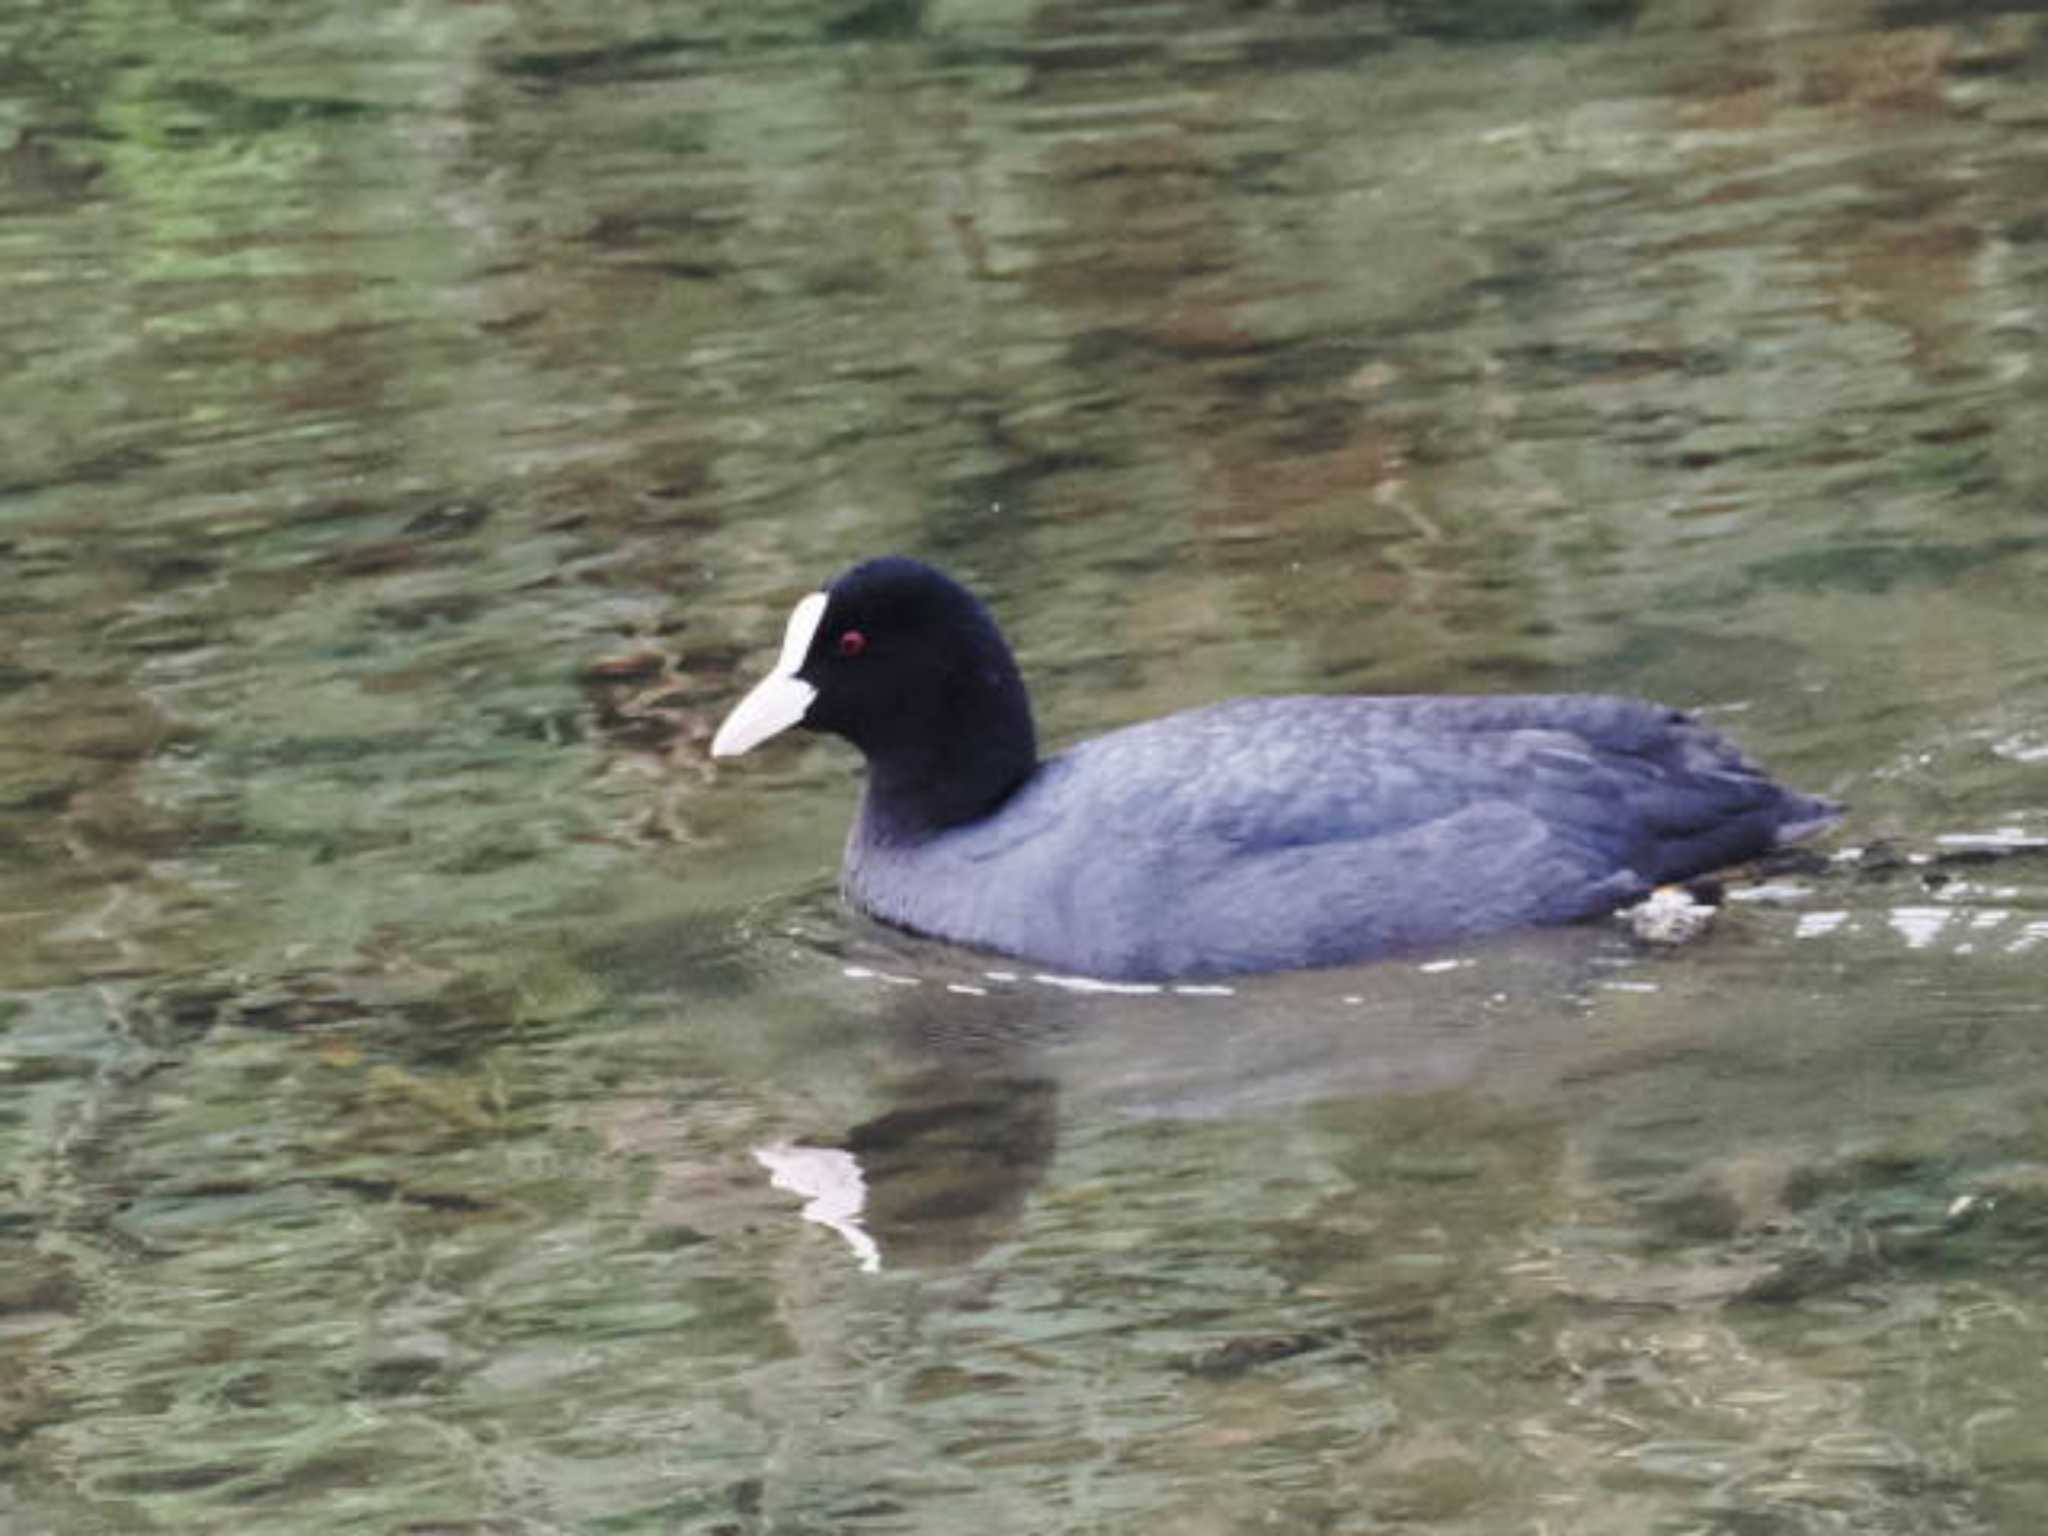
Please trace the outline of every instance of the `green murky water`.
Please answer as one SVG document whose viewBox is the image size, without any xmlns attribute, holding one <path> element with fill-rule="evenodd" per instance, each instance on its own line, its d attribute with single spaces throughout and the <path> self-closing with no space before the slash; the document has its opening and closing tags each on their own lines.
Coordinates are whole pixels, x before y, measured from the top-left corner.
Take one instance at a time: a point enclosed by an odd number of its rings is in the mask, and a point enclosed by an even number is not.
<svg viewBox="0 0 2048 1536">
<path fill-rule="evenodd" d="M 2048 1517 L 2048 677 L 2048 28 L 2038 10 L 1924 3 L 1155 4 L 239 5 L 0 10 L 0 1532 L 154 1531 L 2035 1533 Z M 796 744 L 714 776 L 705 742 L 797 592 L 885 547 L 940 558 L 986 589 L 1012 628 L 1053 740 L 1236 692 L 1611 687 L 1710 708 L 1791 780 L 1852 799 L 1851 858 L 1779 871 L 1693 949 L 1648 954 L 1610 931 L 1540 935 L 1408 965 L 1139 996 L 1075 991 L 857 924 L 829 896 L 855 770 L 833 743 Z"/>
</svg>

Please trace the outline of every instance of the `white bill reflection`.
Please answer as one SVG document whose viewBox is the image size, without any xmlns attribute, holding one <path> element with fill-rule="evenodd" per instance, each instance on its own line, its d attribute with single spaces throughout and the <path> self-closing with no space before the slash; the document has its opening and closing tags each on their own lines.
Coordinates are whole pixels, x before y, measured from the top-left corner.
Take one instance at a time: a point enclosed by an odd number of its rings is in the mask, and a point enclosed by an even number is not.
<svg viewBox="0 0 2048 1536">
<path fill-rule="evenodd" d="M 866 1182 L 856 1158 L 842 1149 L 780 1143 L 754 1149 L 754 1159 L 770 1172 L 772 1186 L 800 1196 L 805 1200 L 800 1217 L 826 1227 L 840 1236 L 855 1253 L 861 1271 L 873 1274 L 881 1269 L 880 1249 L 860 1223 L 867 1196 Z"/>
</svg>

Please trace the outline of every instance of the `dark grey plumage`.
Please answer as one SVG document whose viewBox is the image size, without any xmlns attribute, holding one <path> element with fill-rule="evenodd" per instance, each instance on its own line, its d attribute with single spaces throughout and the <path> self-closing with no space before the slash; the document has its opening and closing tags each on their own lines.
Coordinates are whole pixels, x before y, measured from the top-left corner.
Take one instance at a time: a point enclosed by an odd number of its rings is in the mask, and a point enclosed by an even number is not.
<svg viewBox="0 0 2048 1536">
<path fill-rule="evenodd" d="M 1836 805 L 1777 786 L 1723 737 L 1679 711 L 1633 699 L 1588 695 L 1465 697 L 1297 697 L 1236 700 L 1125 728 L 1038 762 L 1023 687 L 994 620 L 962 587 L 918 562 L 890 558 L 856 567 L 835 582 L 799 677 L 818 692 L 804 724 L 849 736 L 869 757 L 870 781 L 844 854 L 843 887 L 851 903 L 896 926 L 1076 973 L 1113 978 L 1160 979 L 1339 964 L 1524 925 L 1570 922 L 1625 906 L 1653 888 L 1750 858 L 1834 820 Z M 838 636 L 860 633 L 861 654 L 840 655 Z"/>
</svg>

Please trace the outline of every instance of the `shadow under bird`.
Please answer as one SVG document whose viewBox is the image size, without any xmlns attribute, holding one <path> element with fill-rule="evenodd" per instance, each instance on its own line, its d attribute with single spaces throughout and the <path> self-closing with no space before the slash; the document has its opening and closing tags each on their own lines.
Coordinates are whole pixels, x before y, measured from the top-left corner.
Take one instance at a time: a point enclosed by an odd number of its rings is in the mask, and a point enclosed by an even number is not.
<svg viewBox="0 0 2048 1536">
<path fill-rule="evenodd" d="M 948 575 L 913 559 L 887 556 L 857 565 L 794 607 L 775 666 L 727 716 L 711 744 L 714 757 L 738 756 L 793 725 L 843 736 L 866 757 L 867 783 L 844 853 L 842 888 L 852 905 L 895 927 L 1094 978 L 1160 980 L 1333 965 L 1407 952 L 1515 927 L 1585 920 L 1640 900 L 1655 887 L 1737 863 L 1827 826 L 1840 807 L 1777 785 L 1727 740 L 1681 711 L 1636 699 L 1604 695 L 1279 697 L 1232 700 L 1124 728 L 1040 759 L 1027 692 L 1007 643 L 984 604 Z"/>
</svg>

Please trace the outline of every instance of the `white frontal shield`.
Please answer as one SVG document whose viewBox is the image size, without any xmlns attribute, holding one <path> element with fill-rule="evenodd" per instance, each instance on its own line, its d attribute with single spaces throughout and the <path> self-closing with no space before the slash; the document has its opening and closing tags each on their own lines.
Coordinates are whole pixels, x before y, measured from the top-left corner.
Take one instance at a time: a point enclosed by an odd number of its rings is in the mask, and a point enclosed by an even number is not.
<svg viewBox="0 0 2048 1536">
<path fill-rule="evenodd" d="M 815 687 L 796 676 L 807 654 L 828 602 L 825 593 L 813 593 L 803 598 L 791 613 L 780 654 L 772 670 L 738 703 L 721 724 L 710 747 L 713 757 L 738 756 L 801 721 L 816 695 Z"/>
</svg>

